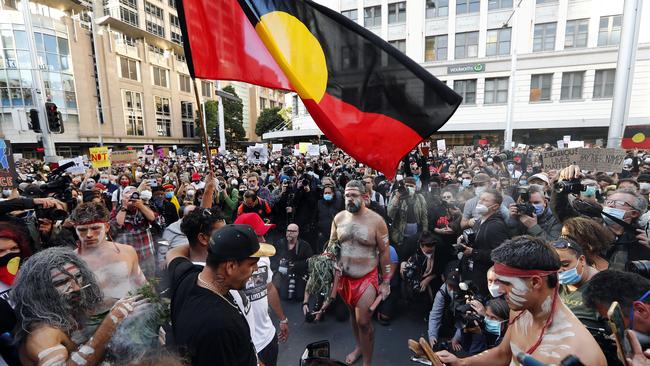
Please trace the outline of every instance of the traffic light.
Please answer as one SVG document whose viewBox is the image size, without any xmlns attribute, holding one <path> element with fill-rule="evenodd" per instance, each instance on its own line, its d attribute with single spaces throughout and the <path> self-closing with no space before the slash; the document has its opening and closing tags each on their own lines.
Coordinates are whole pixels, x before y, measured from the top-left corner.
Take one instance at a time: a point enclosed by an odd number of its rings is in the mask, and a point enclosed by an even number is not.
<svg viewBox="0 0 650 366">
<path fill-rule="evenodd" d="M 39 120 L 38 111 L 35 109 L 31 109 L 29 112 L 30 127 L 33 131 L 37 133 L 41 133 L 40 121 Z"/>
<path fill-rule="evenodd" d="M 64 131 L 63 124 L 61 119 L 61 115 L 58 111 L 57 105 L 55 103 L 47 102 L 45 105 L 47 114 L 48 126 L 51 133 L 63 133 Z"/>
</svg>

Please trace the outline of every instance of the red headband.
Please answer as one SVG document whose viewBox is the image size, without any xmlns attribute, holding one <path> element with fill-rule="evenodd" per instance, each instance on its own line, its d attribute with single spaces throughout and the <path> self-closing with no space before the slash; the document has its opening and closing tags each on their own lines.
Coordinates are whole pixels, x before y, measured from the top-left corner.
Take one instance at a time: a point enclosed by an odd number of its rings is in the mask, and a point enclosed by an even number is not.
<svg viewBox="0 0 650 366">
<path fill-rule="evenodd" d="M 108 221 L 98 220 L 92 220 L 94 221 L 82 222 L 74 222 L 75 226 L 82 226 L 95 224 L 99 223 L 103 224 L 108 223 Z"/>
<path fill-rule="evenodd" d="M 529 278 L 535 276 L 540 276 L 542 277 L 557 273 L 557 271 L 541 270 L 528 270 L 511 267 L 507 265 L 500 263 L 494 263 L 494 271 L 497 275 L 504 276 L 512 277 Z"/>
</svg>

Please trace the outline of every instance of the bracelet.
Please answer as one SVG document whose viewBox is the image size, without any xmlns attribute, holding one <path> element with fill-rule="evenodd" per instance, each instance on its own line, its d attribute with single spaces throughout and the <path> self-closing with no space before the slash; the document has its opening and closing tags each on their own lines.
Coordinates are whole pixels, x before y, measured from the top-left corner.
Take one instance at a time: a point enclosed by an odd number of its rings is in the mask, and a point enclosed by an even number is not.
<svg viewBox="0 0 650 366">
<path fill-rule="evenodd" d="M 289 322 L 288 317 L 287 319 L 286 315 L 284 320 L 280 320 L 279 323 L 282 324 L 288 324 Z"/>
</svg>

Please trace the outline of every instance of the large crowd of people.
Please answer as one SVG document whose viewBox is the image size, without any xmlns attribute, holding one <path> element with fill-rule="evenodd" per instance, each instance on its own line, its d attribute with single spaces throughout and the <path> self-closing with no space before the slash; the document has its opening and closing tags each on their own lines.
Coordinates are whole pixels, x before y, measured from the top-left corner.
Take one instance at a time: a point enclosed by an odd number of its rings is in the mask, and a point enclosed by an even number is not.
<svg viewBox="0 0 650 366">
<path fill-rule="evenodd" d="M 650 245 L 649 241 L 650 151 L 628 151 L 621 172 L 586 171 L 574 164 L 558 170 L 543 168 L 542 153 L 556 148 L 547 145 L 506 151 L 481 145 L 464 154 L 418 147 L 404 158 L 394 179 L 389 179 L 335 148 L 319 156 L 273 153 L 265 163 L 250 161 L 242 151 L 211 157 L 195 152 L 152 158 L 142 157 L 126 166 L 97 169 L 88 164 L 84 174 L 73 174 L 37 160 L 17 160 L 17 187 L 3 189 L 0 204 L 0 365 L 96 365 L 101 364 L 214 365 L 276 365 L 282 345 L 290 336 L 289 321 L 282 307 L 289 302 L 300 303 L 307 323 L 350 320 L 356 342 L 344 363 L 373 365 L 374 325 L 398 322 L 405 312 L 417 317 L 441 361 L 449 365 L 514 365 L 528 355 L 545 364 L 558 364 L 573 356 L 585 365 L 650 365 L 650 326 Z M 623 330 L 612 326 L 620 309 Z"/>
</svg>

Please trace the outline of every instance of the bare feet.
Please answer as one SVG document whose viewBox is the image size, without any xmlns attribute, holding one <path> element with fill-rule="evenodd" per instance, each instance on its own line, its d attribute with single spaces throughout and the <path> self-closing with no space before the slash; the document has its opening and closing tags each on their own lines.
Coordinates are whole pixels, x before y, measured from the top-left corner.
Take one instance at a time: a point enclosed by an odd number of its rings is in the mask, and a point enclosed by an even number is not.
<svg viewBox="0 0 650 366">
<path fill-rule="evenodd" d="M 352 365 L 358 361 L 361 357 L 361 351 L 360 347 L 356 347 L 351 353 L 346 356 L 345 363 L 348 365 Z"/>
</svg>

